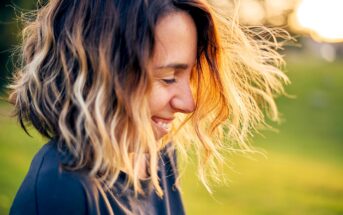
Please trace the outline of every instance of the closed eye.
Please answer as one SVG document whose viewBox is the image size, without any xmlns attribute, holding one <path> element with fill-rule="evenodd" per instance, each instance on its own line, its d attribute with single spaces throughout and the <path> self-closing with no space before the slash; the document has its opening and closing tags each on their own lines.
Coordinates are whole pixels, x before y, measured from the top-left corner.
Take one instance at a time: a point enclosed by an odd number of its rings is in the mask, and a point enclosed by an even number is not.
<svg viewBox="0 0 343 215">
<path fill-rule="evenodd" d="M 176 79 L 174 78 L 170 79 L 163 79 L 161 80 L 167 84 L 171 84 L 176 82 Z"/>
</svg>

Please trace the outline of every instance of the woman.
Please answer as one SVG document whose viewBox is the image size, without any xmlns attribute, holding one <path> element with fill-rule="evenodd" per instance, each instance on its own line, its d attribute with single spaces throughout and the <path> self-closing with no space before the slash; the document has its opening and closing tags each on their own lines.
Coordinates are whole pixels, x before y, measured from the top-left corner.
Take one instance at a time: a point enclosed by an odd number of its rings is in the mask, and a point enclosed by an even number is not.
<svg viewBox="0 0 343 215">
<path fill-rule="evenodd" d="M 251 150 L 245 139 L 256 126 L 264 123 L 263 111 L 266 107 L 273 119 L 277 120 L 277 111 L 273 97 L 283 91 L 283 82 L 287 82 L 287 78 L 277 67 L 282 61 L 274 49 L 277 44 L 258 37 L 262 32 L 243 31 L 234 20 L 225 18 L 201 0 L 91 0 L 87 1 L 71 0 L 51 0 L 39 10 L 35 20 L 28 22 L 23 32 L 22 66 L 11 86 L 10 100 L 15 104 L 16 113 L 24 130 L 30 123 L 50 141 L 37 153 L 12 205 L 10 214 L 183 214 L 184 210 L 177 184 L 175 149 L 184 155 L 191 146 L 198 155 L 200 180 L 208 187 L 206 179 L 208 175 L 216 179 L 216 164 L 223 161 L 220 152 L 239 147 L 244 150 Z"/>
</svg>

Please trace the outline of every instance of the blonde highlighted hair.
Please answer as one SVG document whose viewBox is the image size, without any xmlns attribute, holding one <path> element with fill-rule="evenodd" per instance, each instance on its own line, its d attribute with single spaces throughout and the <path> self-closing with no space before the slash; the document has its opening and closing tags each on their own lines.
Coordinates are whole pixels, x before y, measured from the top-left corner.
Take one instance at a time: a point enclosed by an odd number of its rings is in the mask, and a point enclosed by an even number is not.
<svg viewBox="0 0 343 215">
<path fill-rule="evenodd" d="M 65 147 L 73 156 L 74 162 L 65 168 L 73 170 L 86 169 L 90 177 L 98 183 L 111 187 L 116 181 L 121 170 L 125 170 L 128 176 L 128 184 L 132 185 L 136 193 L 142 191 L 139 179 L 139 162 L 148 153 L 148 166 L 151 182 L 159 195 L 163 194 L 157 173 L 158 157 L 159 150 L 167 143 L 171 141 L 182 154 L 187 154 L 187 147 L 193 147 L 198 156 L 200 178 L 207 187 L 206 166 L 216 172 L 216 165 L 222 161 L 221 150 L 233 149 L 250 150 L 250 146 L 246 142 L 248 136 L 257 126 L 265 123 L 265 113 L 269 114 L 273 120 L 279 119 L 274 97 L 284 92 L 283 84 L 288 82 L 288 78 L 278 69 L 283 62 L 282 57 L 275 51 L 281 47 L 275 38 L 280 35 L 286 38 L 287 34 L 269 31 L 264 28 L 244 28 L 239 25 L 235 17 L 226 17 L 202 0 L 136 0 L 132 1 L 106 0 L 97 1 L 59 0 L 51 0 L 38 10 L 34 20 L 29 21 L 23 31 L 22 64 L 11 86 L 10 100 L 15 104 L 16 113 L 24 129 L 28 123 L 33 125 L 40 133 L 49 138 L 57 138 L 61 147 Z M 153 133 L 147 99 L 151 85 L 151 76 L 145 68 L 146 62 L 152 55 L 154 44 L 154 31 L 158 20 L 165 15 L 179 10 L 186 11 L 193 19 L 197 29 L 198 39 L 197 62 L 192 75 L 192 85 L 196 106 L 195 111 L 191 114 L 179 116 L 172 132 L 165 137 L 160 142 L 156 141 Z"/>
</svg>

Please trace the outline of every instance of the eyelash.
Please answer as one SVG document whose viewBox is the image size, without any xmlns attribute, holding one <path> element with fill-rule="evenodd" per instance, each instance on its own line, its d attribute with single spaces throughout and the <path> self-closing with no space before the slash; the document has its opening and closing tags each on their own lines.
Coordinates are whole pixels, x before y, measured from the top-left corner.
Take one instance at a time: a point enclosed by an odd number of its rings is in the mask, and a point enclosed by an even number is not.
<svg viewBox="0 0 343 215">
<path fill-rule="evenodd" d="M 170 79 L 163 79 L 161 80 L 167 84 L 172 84 L 176 82 L 176 79 L 174 78 Z"/>
</svg>

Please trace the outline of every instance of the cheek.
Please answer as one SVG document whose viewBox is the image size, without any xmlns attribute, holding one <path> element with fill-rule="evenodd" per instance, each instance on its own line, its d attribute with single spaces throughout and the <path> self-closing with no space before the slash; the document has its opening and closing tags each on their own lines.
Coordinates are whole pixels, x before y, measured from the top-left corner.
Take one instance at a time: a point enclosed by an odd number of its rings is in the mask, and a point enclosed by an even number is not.
<svg viewBox="0 0 343 215">
<path fill-rule="evenodd" d="M 149 107 L 152 115 L 154 115 L 160 112 L 166 108 L 168 107 L 169 102 L 171 98 L 171 93 L 165 88 L 160 86 L 154 85 L 156 86 L 153 86 L 151 91 L 148 97 Z"/>
</svg>

